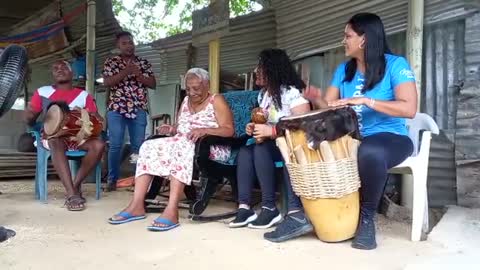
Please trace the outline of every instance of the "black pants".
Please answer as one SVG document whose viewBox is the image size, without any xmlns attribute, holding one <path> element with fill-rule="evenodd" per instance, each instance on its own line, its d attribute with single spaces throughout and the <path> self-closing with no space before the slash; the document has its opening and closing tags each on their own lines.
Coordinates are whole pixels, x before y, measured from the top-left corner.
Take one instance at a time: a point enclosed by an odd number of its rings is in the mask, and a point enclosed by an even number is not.
<svg viewBox="0 0 480 270">
<path fill-rule="evenodd" d="M 363 139 L 358 151 L 358 166 L 361 183 L 361 206 L 372 214 L 376 211 L 383 194 L 388 175 L 387 171 L 402 162 L 412 154 L 413 150 L 413 144 L 409 137 L 398 135 L 391 133 L 377 133 Z"/>
<path fill-rule="evenodd" d="M 262 196 L 262 206 L 269 208 L 275 208 L 275 192 L 276 188 L 275 161 L 283 161 L 280 151 L 273 140 L 267 140 L 262 143 L 242 147 L 238 153 L 237 166 L 238 198 L 239 204 L 245 204 L 250 205 L 252 192 L 255 184 L 255 179 L 259 180 Z M 294 193 L 290 181 L 287 169 L 283 166 L 283 183 L 286 187 L 288 199 L 288 211 L 301 209 L 302 207 L 300 200 Z"/>
</svg>

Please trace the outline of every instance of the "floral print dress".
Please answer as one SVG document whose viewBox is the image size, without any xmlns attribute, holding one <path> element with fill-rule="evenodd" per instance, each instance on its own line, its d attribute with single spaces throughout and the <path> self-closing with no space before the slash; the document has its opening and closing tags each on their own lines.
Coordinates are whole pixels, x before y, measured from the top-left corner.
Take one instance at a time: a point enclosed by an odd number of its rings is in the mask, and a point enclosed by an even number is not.
<svg viewBox="0 0 480 270">
<path fill-rule="evenodd" d="M 143 143 L 140 149 L 136 170 L 136 177 L 146 174 L 167 177 L 172 177 L 187 185 L 191 185 L 193 172 L 193 163 L 195 147 L 195 143 L 188 139 L 187 135 L 191 130 L 199 128 L 217 128 L 218 124 L 216 120 L 213 104 L 215 95 L 211 95 L 208 105 L 201 111 L 196 113 L 191 112 L 188 106 L 188 95 L 184 100 L 181 106 L 178 122 L 177 134 L 175 136 L 148 140 Z M 210 152 L 210 159 L 220 161 L 227 161 L 230 157 L 230 148 L 221 146 L 212 146 Z"/>
</svg>

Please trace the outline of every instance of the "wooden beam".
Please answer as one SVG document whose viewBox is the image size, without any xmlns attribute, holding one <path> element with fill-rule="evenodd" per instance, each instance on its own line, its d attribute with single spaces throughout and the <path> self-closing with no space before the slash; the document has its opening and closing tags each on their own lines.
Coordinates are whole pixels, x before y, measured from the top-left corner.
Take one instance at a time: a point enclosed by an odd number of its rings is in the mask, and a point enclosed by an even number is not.
<svg viewBox="0 0 480 270">
<path fill-rule="evenodd" d="M 214 39 L 209 42 L 209 64 L 210 84 L 210 88 L 213 94 L 214 93 L 219 93 L 220 74 L 220 40 L 218 39 Z"/>
<path fill-rule="evenodd" d="M 95 32 L 96 20 L 96 0 L 89 0 L 87 8 L 87 26 L 86 33 L 87 37 L 86 52 L 86 88 L 87 92 L 94 96 L 95 96 L 95 50 L 95 40 L 96 36 Z"/>
<path fill-rule="evenodd" d="M 415 75 L 417 92 L 418 96 L 418 111 L 420 111 L 421 102 L 422 72 L 422 64 L 423 42 L 423 35 L 424 13 L 424 0 L 409 0 L 408 5 L 407 37 L 407 42 L 406 46 L 407 58 Z"/>
</svg>

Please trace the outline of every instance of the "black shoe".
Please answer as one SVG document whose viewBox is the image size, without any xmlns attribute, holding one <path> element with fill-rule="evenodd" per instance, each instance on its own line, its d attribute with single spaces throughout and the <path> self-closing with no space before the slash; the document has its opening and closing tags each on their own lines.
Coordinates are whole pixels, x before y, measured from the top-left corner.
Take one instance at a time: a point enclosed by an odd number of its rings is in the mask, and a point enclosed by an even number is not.
<svg viewBox="0 0 480 270">
<path fill-rule="evenodd" d="M 262 207 L 261 211 L 256 220 L 248 224 L 249 229 L 250 228 L 261 229 L 265 229 L 269 228 L 273 226 L 281 221 L 282 217 L 280 213 L 276 208 L 272 210 L 268 209 L 269 208 Z"/>
<path fill-rule="evenodd" d="M 16 235 L 15 231 L 2 227 L 0 227 L 0 242 L 6 241 L 8 239 L 15 236 Z"/>
<path fill-rule="evenodd" d="M 313 231 L 313 227 L 306 217 L 303 212 L 297 212 L 286 216 L 284 220 L 278 225 L 274 231 L 270 232 L 264 234 L 264 238 L 272 242 L 282 242 L 304 235 L 309 233 Z"/>
<path fill-rule="evenodd" d="M 258 217 L 255 212 L 251 209 L 240 208 L 234 220 L 229 223 L 229 227 L 232 228 L 238 228 L 243 227 L 252 222 L 255 221 Z"/>
<path fill-rule="evenodd" d="M 356 249 L 369 250 L 375 249 L 377 246 L 376 239 L 375 235 L 376 235 L 375 229 L 374 216 L 374 211 L 366 210 L 368 209 L 361 208 L 360 219 L 356 235 L 353 241 L 351 246 Z"/>
</svg>

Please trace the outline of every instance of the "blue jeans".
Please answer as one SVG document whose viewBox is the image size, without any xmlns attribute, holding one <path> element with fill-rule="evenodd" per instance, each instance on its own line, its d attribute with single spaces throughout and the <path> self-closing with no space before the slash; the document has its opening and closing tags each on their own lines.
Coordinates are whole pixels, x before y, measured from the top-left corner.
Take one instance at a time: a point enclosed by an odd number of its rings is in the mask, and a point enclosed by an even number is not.
<svg viewBox="0 0 480 270">
<path fill-rule="evenodd" d="M 120 172 L 120 165 L 122 153 L 122 148 L 124 141 L 125 127 L 128 127 L 131 150 L 133 153 L 138 154 L 141 144 L 144 142 L 147 123 L 147 113 L 143 110 L 139 109 L 137 113 L 137 117 L 133 119 L 126 118 L 116 111 L 107 111 L 108 131 L 109 142 L 108 163 L 109 173 L 108 178 L 108 182 L 112 182 L 114 183 L 118 180 Z"/>
</svg>

